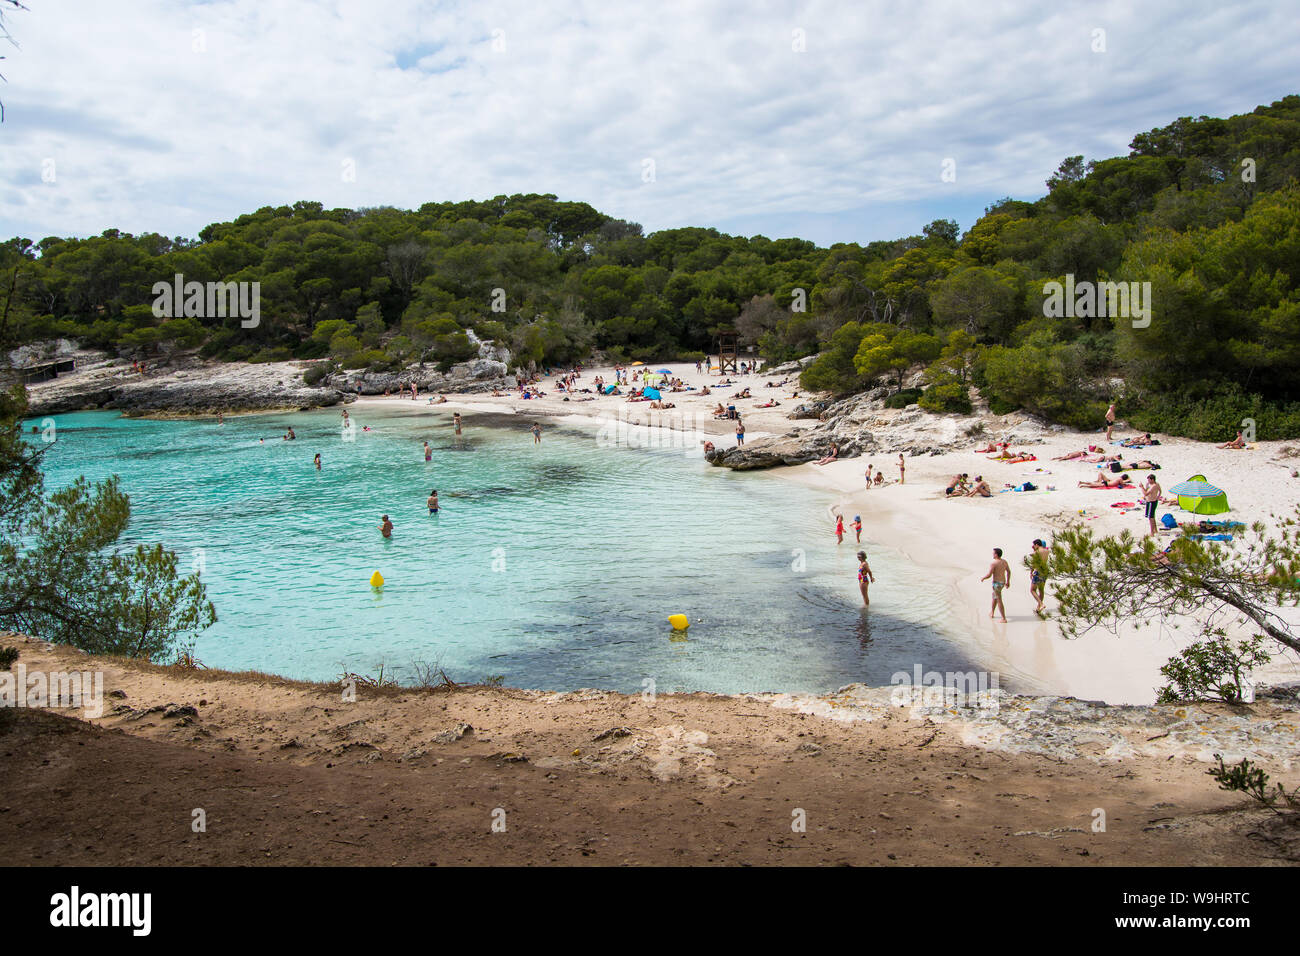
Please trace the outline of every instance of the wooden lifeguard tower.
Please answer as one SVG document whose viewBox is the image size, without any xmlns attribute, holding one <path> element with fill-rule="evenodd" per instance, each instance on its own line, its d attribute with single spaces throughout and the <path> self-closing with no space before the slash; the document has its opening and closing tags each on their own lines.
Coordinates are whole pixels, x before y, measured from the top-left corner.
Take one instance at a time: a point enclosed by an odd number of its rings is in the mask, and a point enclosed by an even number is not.
<svg viewBox="0 0 1300 956">
<path fill-rule="evenodd" d="M 738 359 L 737 334 L 734 329 L 719 328 L 717 334 L 719 361 L 719 375 L 725 375 L 728 371 L 738 374 Z"/>
</svg>

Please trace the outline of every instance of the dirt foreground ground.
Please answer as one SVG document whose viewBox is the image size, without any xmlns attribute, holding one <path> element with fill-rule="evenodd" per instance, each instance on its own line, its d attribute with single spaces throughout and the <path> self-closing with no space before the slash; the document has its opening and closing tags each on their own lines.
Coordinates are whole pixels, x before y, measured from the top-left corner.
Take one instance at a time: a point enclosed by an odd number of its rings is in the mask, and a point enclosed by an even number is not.
<svg viewBox="0 0 1300 956">
<path fill-rule="evenodd" d="M 598 691 L 555 694 L 494 688 L 429 691 L 359 689 L 352 703 L 336 687 L 99 659 L 12 635 L 28 673 L 95 669 L 103 672 L 104 716 L 23 708 L 0 710 L 0 850 L 9 864 L 60 865 L 848 864 L 855 865 L 1284 865 L 1300 858 L 1294 835 L 1239 796 L 1218 791 L 1203 762 L 1187 754 L 1143 755 L 1121 760 L 1060 758 L 970 745 L 947 723 L 909 717 L 905 708 L 875 720 L 841 720 L 810 714 L 763 696 L 665 695 L 653 700 Z M 1296 722 L 1296 714 L 1259 704 L 1261 718 Z"/>
</svg>

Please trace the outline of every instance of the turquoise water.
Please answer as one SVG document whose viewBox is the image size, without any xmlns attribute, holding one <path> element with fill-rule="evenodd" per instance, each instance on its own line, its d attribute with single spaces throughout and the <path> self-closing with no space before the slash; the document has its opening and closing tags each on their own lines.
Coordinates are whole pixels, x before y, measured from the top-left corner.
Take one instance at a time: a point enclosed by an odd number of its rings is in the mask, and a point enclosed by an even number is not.
<svg viewBox="0 0 1300 956">
<path fill-rule="evenodd" d="M 220 620 L 198 637 L 196 654 L 207 666 L 268 671 L 299 679 L 332 680 L 345 670 L 373 674 L 381 667 L 409 682 L 416 662 L 438 663 L 458 683 L 502 676 L 507 685 L 555 690 L 596 687 L 634 693 L 652 679 L 658 691 L 828 691 L 855 680 L 879 685 L 917 663 L 940 670 L 970 669 L 968 659 L 934 630 L 946 611 L 946 597 L 887 551 L 864 541 L 880 580 L 867 613 L 856 590 L 854 546 L 835 546 L 824 496 L 774 478 L 715 468 L 679 450 L 599 447 L 592 428 L 549 425 L 539 447 L 517 418 L 466 414 L 464 437 L 454 437 L 449 411 L 351 407 L 355 440 L 345 442 L 338 410 L 232 417 L 224 422 L 137 420 L 102 411 L 54 416 L 57 440 L 43 459 L 51 491 L 82 473 L 93 480 L 117 473 L 133 503 L 126 544 L 161 542 L 180 553 L 183 567 L 199 566 Z M 693 621 L 686 640 L 675 639 L 666 617 L 680 611 Z M 430 517 L 424 499 L 437 487 L 443 511 Z M 385 541 L 376 527 L 386 512 L 396 529 Z M 367 582 L 377 569 L 387 581 L 378 593 Z M 423 440 L 434 446 L 432 462 L 423 460 Z M 290 425 L 298 440 L 280 439 Z"/>
</svg>

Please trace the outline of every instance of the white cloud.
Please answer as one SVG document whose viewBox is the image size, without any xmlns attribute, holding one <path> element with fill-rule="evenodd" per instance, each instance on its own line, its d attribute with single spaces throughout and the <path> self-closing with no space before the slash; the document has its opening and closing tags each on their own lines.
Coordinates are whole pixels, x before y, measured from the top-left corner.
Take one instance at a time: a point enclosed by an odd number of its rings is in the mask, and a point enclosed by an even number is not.
<svg viewBox="0 0 1300 956">
<path fill-rule="evenodd" d="M 204 225 L 267 205 L 314 198 L 330 206 L 396 205 L 550 191 L 654 228 L 732 223 L 778 236 L 792 222 L 835 222 L 820 240 L 895 236 L 901 209 L 932 219 L 936 209 L 970 210 L 1006 194 L 1035 197 L 1061 157 L 1077 152 L 1096 158 L 1123 153 L 1133 134 L 1183 115 L 1238 113 L 1287 94 L 1300 24 L 1282 5 L 1151 2 L 1142 4 L 934 3 L 581 3 L 554 9 L 535 3 L 310 2 L 306 0 L 134 0 L 129 4 L 71 0 L 11 16 L 10 28 L 23 45 L 5 63 L 6 122 L 0 128 L 0 235 L 96 234 L 105 228 L 193 235 Z M 957 161 L 957 182 L 939 178 L 944 158 Z M 1093 29 L 1106 30 L 1106 53 L 1092 52 Z M 641 182 L 645 158 L 655 160 L 656 182 Z M 42 162 L 54 160 L 56 181 L 41 181 Z M 355 183 L 343 180 L 343 161 L 355 163 Z M 802 30 L 807 50 L 795 51 L 795 30 Z"/>
</svg>

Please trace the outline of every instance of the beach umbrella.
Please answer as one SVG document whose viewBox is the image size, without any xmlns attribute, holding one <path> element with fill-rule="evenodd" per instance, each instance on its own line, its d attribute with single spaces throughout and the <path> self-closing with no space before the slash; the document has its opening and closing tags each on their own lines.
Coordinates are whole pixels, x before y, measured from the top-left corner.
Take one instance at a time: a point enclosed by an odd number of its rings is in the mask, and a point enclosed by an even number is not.
<svg viewBox="0 0 1300 956">
<path fill-rule="evenodd" d="M 656 371 L 661 374 L 672 375 L 672 370 L 665 368 L 663 368 Z"/>
<path fill-rule="evenodd" d="M 633 366 L 640 366 L 644 364 L 643 362 L 639 361 L 635 361 L 630 364 Z"/>
<path fill-rule="evenodd" d="M 1179 505 L 1184 509 L 1195 514 L 1219 514 L 1230 510 L 1225 492 L 1209 483 L 1203 475 L 1194 475 L 1189 479 L 1171 487 L 1170 492 L 1178 497 Z"/>
</svg>

